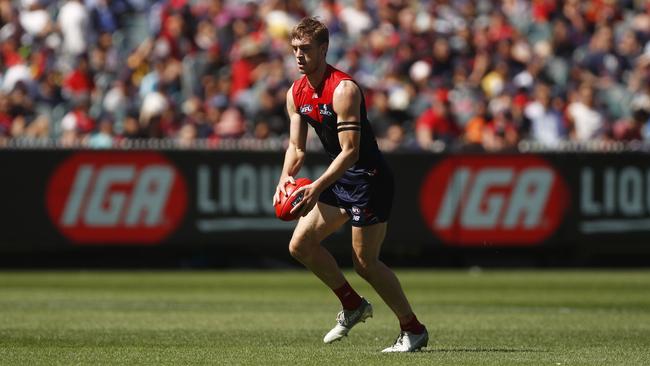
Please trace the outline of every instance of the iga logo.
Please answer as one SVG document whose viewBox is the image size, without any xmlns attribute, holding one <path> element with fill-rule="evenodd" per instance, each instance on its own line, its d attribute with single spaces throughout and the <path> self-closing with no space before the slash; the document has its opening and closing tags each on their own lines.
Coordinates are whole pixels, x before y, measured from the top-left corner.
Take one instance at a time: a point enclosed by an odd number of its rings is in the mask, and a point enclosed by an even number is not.
<svg viewBox="0 0 650 366">
<path fill-rule="evenodd" d="M 533 245 L 542 241 L 553 233 L 562 221 L 569 197 L 566 184 L 553 168 L 543 160 L 532 156 L 482 156 L 462 157 L 458 156 L 446 159 L 430 171 L 421 188 L 420 201 L 422 214 L 429 228 L 448 244 L 465 245 L 495 244 L 500 245 Z"/>
<path fill-rule="evenodd" d="M 113 243 L 154 244 L 159 242 L 176 229 L 184 215 L 187 202 L 186 184 L 173 165 L 158 153 L 78 153 L 61 164 L 50 178 L 47 193 L 47 208 L 51 219 L 63 234 L 72 241 L 79 244 L 92 243 Z"/>
</svg>

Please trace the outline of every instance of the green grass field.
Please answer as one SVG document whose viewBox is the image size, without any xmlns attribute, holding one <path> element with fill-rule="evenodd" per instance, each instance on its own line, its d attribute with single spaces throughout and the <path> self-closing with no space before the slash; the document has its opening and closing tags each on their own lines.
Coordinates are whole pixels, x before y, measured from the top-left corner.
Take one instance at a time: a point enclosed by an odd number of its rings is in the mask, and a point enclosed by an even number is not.
<svg viewBox="0 0 650 366">
<path fill-rule="evenodd" d="M 273 271 L 192 272 L 0 272 L 0 365 L 147 364 L 151 365 L 214 364 L 237 365 L 538 365 L 650 365 L 650 271 L 397 271 L 419 317 L 428 325 L 431 337 L 429 347 L 418 353 L 385 355 L 378 352 L 393 341 L 398 332 L 396 320 L 374 292 L 354 274 L 349 275 L 350 282 L 375 306 L 375 317 L 354 329 L 346 339 L 333 345 L 322 344 L 322 337 L 333 325 L 339 305 L 332 293 L 305 271 L 277 272 Z"/>
</svg>

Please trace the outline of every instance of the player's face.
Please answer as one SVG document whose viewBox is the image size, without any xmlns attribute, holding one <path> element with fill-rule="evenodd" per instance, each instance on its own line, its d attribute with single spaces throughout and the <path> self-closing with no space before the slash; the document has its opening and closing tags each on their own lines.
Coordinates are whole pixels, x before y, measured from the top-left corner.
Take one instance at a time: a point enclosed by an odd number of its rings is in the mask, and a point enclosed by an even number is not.
<svg viewBox="0 0 650 366">
<path fill-rule="evenodd" d="M 312 73 L 317 70 L 321 62 L 324 62 L 326 45 L 319 45 L 315 42 L 311 40 L 307 40 L 293 39 L 291 42 L 292 49 L 296 60 L 299 72 L 307 75 Z"/>
</svg>

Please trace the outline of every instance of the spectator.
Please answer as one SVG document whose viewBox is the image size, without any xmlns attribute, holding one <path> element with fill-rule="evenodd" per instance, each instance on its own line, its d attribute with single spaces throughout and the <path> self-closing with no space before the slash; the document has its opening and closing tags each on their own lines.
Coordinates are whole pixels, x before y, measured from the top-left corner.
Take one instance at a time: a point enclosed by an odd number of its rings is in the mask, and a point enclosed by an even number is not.
<svg viewBox="0 0 650 366">
<path fill-rule="evenodd" d="M 372 94 L 372 107 L 368 111 L 368 117 L 371 122 L 374 133 L 379 136 L 384 136 L 391 125 L 400 122 L 400 121 L 394 114 L 389 107 L 388 94 L 382 90 L 378 90 Z"/>
<path fill-rule="evenodd" d="M 49 15 L 43 5 L 37 0 L 23 0 L 22 3 L 23 9 L 20 13 L 19 18 L 20 25 L 30 36 L 37 37 L 43 37 L 53 30 L 53 25 Z"/>
<path fill-rule="evenodd" d="M 206 115 L 207 123 L 210 127 L 210 136 L 214 136 L 214 130 L 216 126 L 220 121 L 223 113 L 228 106 L 228 100 L 226 96 L 221 94 L 219 94 L 212 97 L 206 104 Z"/>
<path fill-rule="evenodd" d="M 89 98 L 91 92 L 93 91 L 94 87 L 93 79 L 89 69 L 88 61 L 84 54 L 77 58 L 75 67 L 66 75 L 62 84 L 62 91 L 64 96 L 69 100 L 74 100 L 84 98 Z"/>
<path fill-rule="evenodd" d="M 575 100 L 568 106 L 567 115 L 568 121 L 571 127 L 571 136 L 573 140 L 583 142 L 603 139 L 605 136 L 605 124 L 603 114 L 595 107 L 594 98 L 594 88 L 589 84 L 585 83 L 580 86 L 578 91 L 574 97 Z"/>
<path fill-rule="evenodd" d="M 451 113 L 448 98 L 448 92 L 443 89 L 438 89 L 432 99 L 431 107 L 424 112 L 418 119 L 416 123 L 416 135 L 418 144 L 421 149 L 427 150 L 431 149 L 433 142 L 437 140 L 441 141 L 447 144 L 453 143 L 455 139 L 459 136 L 459 130 Z"/>
<path fill-rule="evenodd" d="M 61 122 L 61 126 L 64 131 L 68 131 L 68 138 L 72 138 L 72 136 L 85 137 L 89 135 L 95 129 L 95 120 L 89 115 L 90 102 L 88 98 L 80 98 L 74 102 L 75 104 L 74 108 L 64 116 Z"/>
<path fill-rule="evenodd" d="M 140 111 L 140 123 L 143 128 L 147 129 L 152 119 L 164 115 L 166 111 L 170 108 L 169 103 L 165 95 L 157 91 L 153 91 L 153 92 L 146 94 L 143 99 L 142 105 Z"/>
<path fill-rule="evenodd" d="M 9 117 L 11 120 L 11 124 L 9 127 L 9 134 L 13 137 L 29 136 L 30 137 L 46 137 L 48 126 L 43 126 L 43 123 L 48 123 L 46 116 L 41 116 L 37 114 L 34 108 L 34 101 L 30 94 L 28 85 L 22 81 L 17 83 L 11 92 L 8 97 L 9 101 Z"/>
<path fill-rule="evenodd" d="M 349 35 L 354 39 L 358 39 L 360 37 L 366 32 L 371 29 L 374 24 L 373 20 L 370 14 L 365 0 L 354 0 L 353 3 L 343 7 L 340 13 L 340 18 L 347 33 Z"/>
<path fill-rule="evenodd" d="M 511 151 L 515 149 L 519 138 L 517 129 L 514 123 L 513 123 L 511 114 L 505 110 L 501 110 L 496 112 L 493 119 L 487 124 L 483 130 L 483 140 L 482 138 L 483 147 L 488 151 Z"/>
<path fill-rule="evenodd" d="M 378 144 L 381 150 L 386 151 L 393 151 L 397 150 L 406 145 L 407 137 L 404 127 L 400 124 L 396 123 L 391 123 L 388 127 L 384 135 L 378 139 Z"/>
<path fill-rule="evenodd" d="M 637 95 L 632 101 L 632 123 L 628 123 L 626 134 L 623 136 L 627 137 L 631 135 L 631 139 L 633 140 L 638 137 L 640 139 L 646 141 L 650 141 L 650 93 L 646 92 L 646 93 Z M 650 91 L 650 87 L 648 87 L 648 91 Z M 637 130 L 639 135 L 637 137 Z"/>
<path fill-rule="evenodd" d="M 433 43 L 432 55 L 433 75 L 435 79 L 443 79 L 454 71 L 453 56 L 449 41 L 444 37 L 437 37 Z"/>
<path fill-rule="evenodd" d="M 87 51 L 88 43 L 88 39 L 92 34 L 93 29 L 91 25 L 89 13 L 80 0 L 67 0 L 60 10 L 58 16 L 58 24 L 63 36 L 63 40 L 62 49 L 65 55 L 72 56 L 79 56 Z"/>
<path fill-rule="evenodd" d="M 12 54 L 12 50 L 10 50 L 7 55 L 7 61 L 11 63 L 15 62 L 15 64 L 9 67 L 4 74 L 4 78 L 2 81 L 2 90 L 7 93 L 13 92 L 17 84 L 21 83 L 28 89 L 30 88 L 33 82 L 31 75 L 31 71 L 28 66 L 23 63 L 20 56 Z"/>
<path fill-rule="evenodd" d="M 264 56 L 261 46 L 258 42 L 250 37 L 242 39 L 237 45 L 233 55 L 234 59 L 232 65 L 232 84 L 230 92 L 230 96 L 234 101 L 239 97 L 239 93 L 251 87 L 254 83 L 256 78 L 254 73 L 256 67 L 260 64 L 261 60 Z"/>
<path fill-rule="evenodd" d="M 191 124 L 187 124 L 182 126 L 178 133 L 176 140 L 179 147 L 184 148 L 191 147 L 194 140 L 196 139 L 197 135 L 196 127 Z"/>
<path fill-rule="evenodd" d="M 565 122 L 560 111 L 554 110 L 552 104 L 551 91 L 548 85 L 539 83 L 535 89 L 534 96 L 534 100 L 525 107 L 525 115 L 531 122 L 530 136 L 532 140 L 538 142 L 547 147 L 555 147 L 562 141 L 566 139 L 567 135 Z"/>
<path fill-rule="evenodd" d="M 305 15 L 320 14 L 330 27 L 329 62 L 350 73 L 366 91 L 367 110 L 378 136 L 389 149 L 409 148 L 414 136 L 416 146 L 428 146 L 438 138 L 449 146 L 461 145 L 498 150 L 511 147 L 521 138 L 529 138 L 550 147 L 568 137 L 581 143 L 610 137 L 626 141 L 650 136 L 649 128 L 631 102 L 645 94 L 650 80 L 650 18 L 646 1 L 609 2 L 596 0 L 486 1 L 391 1 L 373 2 L 362 0 L 314 2 L 264 0 L 257 2 L 195 0 L 40 0 L 0 1 L 0 93 L 9 99 L 0 103 L 0 136 L 26 138 L 51 135 L 72 145 L 94 141 L 108 134 L 108 124 L 103 124 L 103 116 L 111 116 L 113 140 L 154 137 L 188 140 L 192 136 L 212 139 L 251 137 L 285 139 L 288 125 L 284 111 L 284 95 L 297 75 L 285 39 L 293 24 Z M 435 101 L 429 108 L 431 92 L 449 89 L 445 102 Z M 80 118 L 79 99 L 88 103 Z"/>
<path fill-rule="evenodd" d="M 191 125 L 195 128 L 194 136 L 200 138 L 207 138 L 211 133 L 212 128 L 209 124 L 206 118 L 205 113 L 201 99 L 197 96 L 193 96 L 184 103 L 182 107 L 184 116 L 183 126 L 187 125 Z"/>
<path fill-rule="evenodd" d="M 101 149 L 105 148 L 109 148 L 113 146 L 113 123 L 111 119 L 107 116 L 100 120 L 99 125 L 98 131 L 92 134 L 88 140 L 88 146 L 92 148 L 97 148 Z"/>
<path fill-rule="evenodd" d="M 13 122 L 13 118 L 10 113 L 11 104 L 9 98 L 4 94 L 0 92 L 0 136 L 7 137 L 11 135 L 11 129 Z"/>
<path fill-rule="evenodd" d="M 224 110 L 219 121 L 214 126 L 213 134 L 220 139 L 227 138 L 237 138 L 242 136 L 246 132 L 246 128 L 242 113 L 239 109 L 232 107 Z"/>
<path fill-rule="evenodd" d="M 123 123 L 122 134 L 118 137 L 118 141 L 130 140 L 134 140 L 146 137 L 144 136 L 143 130 L 139 122 L 138 115 L 137 113 L 130 113 L 126 115 Z"/>
<path fill-rule="evenodd" d="M 119 25 L 117 17 L 110 5 L 108 0 L 96 0 L 92 1 L 86 1 L 86 4 L 90 11 L 92 22 L 98 32 L 111 34 L 118 30 Z"/>
<path fill-rule="evenodd" d="M 464 142 L 467 146 L 467 150 L 481 150 L 483 145 L 483 139 L 484 131 L 487 126 L 489 118 L 487 114 L 487 107 L 483 101 L 480 101 L 476 108 L 476 112 L 472 118 L 465 124 L 464 138 Z"/>
<path fill-rule="evenodd" d="M 259 101 L 259 107 L 253 119 L 257 128 L 262 125 L 266 126 L 259 127 L 261 131 L 268 130 L 269 137 L 272 134 L 276 136 L 280 136 L 288 134 L 288 125 L 286 121 L 285 103 L 279 103 L 276 97 L 279 93 L 273 90 L 265 89 L 260 92 Z"/>
</svg>

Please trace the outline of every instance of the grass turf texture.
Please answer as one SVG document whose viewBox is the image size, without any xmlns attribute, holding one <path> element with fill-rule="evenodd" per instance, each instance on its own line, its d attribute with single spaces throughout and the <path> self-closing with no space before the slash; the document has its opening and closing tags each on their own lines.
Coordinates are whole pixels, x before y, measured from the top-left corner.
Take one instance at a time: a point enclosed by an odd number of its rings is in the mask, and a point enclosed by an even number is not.
<svg viewBox="0 0 650 366">
<path fill-rule="evenodd" d="M 233 272 L 0 272 L 0 361 L 2 365 L 143 364 L 364 365 L 650 365 L 650 271 L 482 271 L 398 271 L 399 276 L 421 320 L 428 325 L 431 337 L 429 346 L 421 353 L 385 355 L 378 352 L 393 341 L 398 332 L 395 318 L 370 287 L 355 275 L 348 276 L 352 284 L 374 304 L 376 317 L 354 329 L 344 341 L 329 345 L 322 344 L 322 337 L 333 325 L 339 305 L 334 295 L 306 271 Z"/>
</svg>

